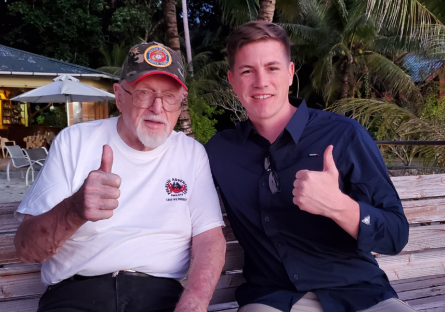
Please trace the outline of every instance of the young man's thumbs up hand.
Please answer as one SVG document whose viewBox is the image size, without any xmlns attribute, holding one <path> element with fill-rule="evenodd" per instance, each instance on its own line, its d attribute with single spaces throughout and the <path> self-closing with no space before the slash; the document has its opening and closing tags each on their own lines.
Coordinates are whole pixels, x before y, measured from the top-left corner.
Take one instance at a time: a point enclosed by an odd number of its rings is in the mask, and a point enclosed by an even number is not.
<svg viewBox="0 0 445 312">
<path fill-rule="evenodd" d="M 344 195 L 340 190 L 338 181 L 339 175 L 333 156 L 333 146 L 329 145 L 325 150 L 323 158 L 323 171 L 317 171 L 301 170 L 296 173 L 296 179 L 293 184 L 294 188 L 292 193 L 294 197 L 293 200 L 294 204 L 299 206 L 300 209 L 309 212 L 309 213 L 331 217 L 333 202 L 339 197 Z"/>
</svg>

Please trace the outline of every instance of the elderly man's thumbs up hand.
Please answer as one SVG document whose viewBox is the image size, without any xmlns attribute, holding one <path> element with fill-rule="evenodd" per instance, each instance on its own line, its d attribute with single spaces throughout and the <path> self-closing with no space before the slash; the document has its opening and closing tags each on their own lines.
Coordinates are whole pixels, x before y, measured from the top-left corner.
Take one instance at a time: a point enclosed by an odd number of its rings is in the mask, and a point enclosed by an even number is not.
<svg viewBox="0 0 445 312">
<path fill-rule="evenodd" d="M 299 206 L 300 209 L 313 214 L 322 215 L 330 218 L 334 217 L 336 206 L 336 204 L 342 202 L 345 195 L 339 190 L 339 174 L 333 156 L 333 146 L 329 145 L 325 150 L 323 158 L 323 171 L 317 171 L 301 170 L 296 173 L 296 179 L 294 182 L 293 197 L 293 203 Z"/>
<path fill-rule="evenodd" d="M 121 179 L 118 175 L 111 173 L 111 170 L 113 162 L 113 152 L 110 146 L 104 144 L 100 168 L 97 170 L 91 171 L 81 188 L 73 196 L 75 209 L 80 218 L 89 221 L 96 221 L 112 217 L 114 208 L 115 210 L 118 206 L 118 199 L 120 195 L 120 189 Z"/>
</svg>

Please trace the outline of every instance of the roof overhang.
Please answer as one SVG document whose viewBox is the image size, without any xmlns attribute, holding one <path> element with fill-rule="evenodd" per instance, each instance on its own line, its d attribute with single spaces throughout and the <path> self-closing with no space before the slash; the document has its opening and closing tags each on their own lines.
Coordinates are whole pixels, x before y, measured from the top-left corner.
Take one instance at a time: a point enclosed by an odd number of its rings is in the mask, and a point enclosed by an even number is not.
<svg viewBox="0 0 445 312">
<path fill-rule="evenodd" d="M 22 72 L 4 71 L 0 71 L 0 75 L 8 75 L 29 76 L 46 76 L 55 77 L 66 74 L 73 76 L 81 77 L 100 78 L 113 80 L 117 81 L 120 79 L 116 76 L 114 76 L 103 74 L 89 74 L 69 73 L 52 73 L 32 72 Z"/>
</svg>

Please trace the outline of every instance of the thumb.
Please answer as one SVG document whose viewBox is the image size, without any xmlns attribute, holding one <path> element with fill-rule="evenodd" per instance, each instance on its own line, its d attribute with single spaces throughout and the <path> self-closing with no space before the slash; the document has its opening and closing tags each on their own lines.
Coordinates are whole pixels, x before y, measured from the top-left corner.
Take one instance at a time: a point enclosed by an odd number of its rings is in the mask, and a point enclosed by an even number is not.
<svg viewBox="0 0 445 312">
<path fill-rule="evenodd" d="M 111 173 L 111 170 L 113 162 L 113 152 L 112 148 L 108 145 L 104 145 L 103 148 L 103 152 L 101 161 L 101 165 L 99 169 L 101 171 Z"/>
<path fill-rule="evenodd" d="M 323 171 L 334 172 L 338 172 L 333 156 L 333 145 L 329 145 L 326 149 L 324 153 L 323 160 Z"/>
</svg>

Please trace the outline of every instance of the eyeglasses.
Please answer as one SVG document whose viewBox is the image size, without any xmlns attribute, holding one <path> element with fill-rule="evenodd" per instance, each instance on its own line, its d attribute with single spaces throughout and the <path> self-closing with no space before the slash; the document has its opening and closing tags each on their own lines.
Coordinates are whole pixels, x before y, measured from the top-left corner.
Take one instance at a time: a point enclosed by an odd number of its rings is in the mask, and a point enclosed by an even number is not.
<svg viewBox="0 0 445 312">
<path fill-rule="evenodd" d="M 269 172 L 269 176 L 268 180 L 269 188 L 272 194 L 279 193 L 280 193 L 280 186 L 277 174 L 275 172 L 271 167 L 271 163 L 270 158 L 271 160 L 271 155 L 266 155 L 264 162 L 264 164 L 265 170 Z"/>
<path fill-rule="evenodd" d="M 146 109 L 152 106 L 156 98 L 161 98 L 163 107 L 166 111 L 171 112 L 177 111 L 181 109 L 182 104 L 183 100 L 179 101 L 175 95 L 171 93 L 157 93 L 152 91 L 146 90 L 137 90 L 131 93 L 127 90 L 121 86 L 123 90 L 132 96 L 133 100 L 133 105 L 137 107 Z"/>
</svg>

